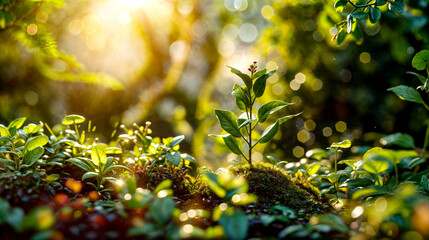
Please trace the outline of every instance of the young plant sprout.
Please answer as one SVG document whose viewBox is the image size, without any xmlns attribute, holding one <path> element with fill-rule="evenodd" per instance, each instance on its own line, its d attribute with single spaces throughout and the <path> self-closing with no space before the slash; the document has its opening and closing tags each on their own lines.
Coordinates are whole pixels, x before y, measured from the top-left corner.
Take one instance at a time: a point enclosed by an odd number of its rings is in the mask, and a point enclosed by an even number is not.
<svg viewBox="0 0 429 240">
<path fill-rule="evenodd" d="M 294 117 L 299 115 L 300 113 L 277 118 L 276 121 L 263 131 L 259 139 L 254 139 L 256 128 L 260 123 L 264 123 L 269 116 L 281 109 L 293 104 L 278 100 L 273 100 L 264 104 L 257 110 L 254 107 L 256 99 L 262 97 L 265 91 L 267 79 L 274 74 L 276 70 L 268 71 L 265 69 L 257 71 L 257 63 L 255 60 L 248 69 L 251 74 L 245 74 L 233 67 L 229 67 L 233 73 L 240 77 L 244 83 L 244 86 L 235 84 L 232 90 L 232 95 L 235 99 L 236 106 L 243 113 L 237 117 L 233 112 L 226 110 L 215 109 L 215 113 L 219 121 L 221 128 L 228 133 L 224 135 L 210 135 L 223 138 L 225 144 L 234 154 L 241 155 L 251 166 L 252 162 L 252 149 L 259 143 L 267 143 L 275 136 L 278 131 L 281 124 Z M 244 142 L 247 146 L 247 156 L 243 149 Z"/>
</svg>

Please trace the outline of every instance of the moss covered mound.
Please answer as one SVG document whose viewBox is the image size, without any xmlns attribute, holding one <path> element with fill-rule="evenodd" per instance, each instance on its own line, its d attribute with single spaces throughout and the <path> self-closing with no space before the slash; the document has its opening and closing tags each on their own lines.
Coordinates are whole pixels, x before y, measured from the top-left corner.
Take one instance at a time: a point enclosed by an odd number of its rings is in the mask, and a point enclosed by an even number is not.
<svg viewBox="0 0 429 240">
<path fill-rule="evenodd" d="M 258 199 L 254 207 L 260 211 L 264 211 L 264 209 L 269 209 L 276 205 L 281 205 L 286 206 L 294 210 L 305 210 L 306 213 L 323 213 L 331 210 L 333 208 L 329 205 L 328 201 L 321 198 L 318 189 L 308 183 L 297 182 L 290 176 L 286 174 L 283 170 L 268 163 L 259 162 L 252 165 L 242 165 L 231 167 L 230 172 L 238 176 L 244 177 L 249 183 L 249 192 L 257 195 Z"/>
</svg>

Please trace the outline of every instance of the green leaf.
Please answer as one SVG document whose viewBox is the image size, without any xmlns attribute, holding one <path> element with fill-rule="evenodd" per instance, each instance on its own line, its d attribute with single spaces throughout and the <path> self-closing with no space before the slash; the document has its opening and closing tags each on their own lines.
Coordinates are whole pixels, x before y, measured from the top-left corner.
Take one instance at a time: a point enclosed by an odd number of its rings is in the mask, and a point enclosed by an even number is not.
<svg viewBox="0 0 429 240">
<path fill-rule="evenodd" d="M 77 115 L 68 115 L 62 120 L 62 124 L 65 125 L 77 124 L 81 123 L 85 121 L 85 118 L 83 116 Z"/>
<path fill-rule="evenodd" d="M 185 136 L 184 135 L 181 135 L 174 137 L 172 141 L 168 146 L 170 148 L 172 148 L 181 143 L 185 138 Z"/>
<path fill-rule="evenodd" d="M 330 147 L 333 148 L 341 148 L 345 149 L 346 148 L 350 148 L 351 146 L 351 141 L 347 139 L 345 140 L 344 140 L 340 142 L 336 142 L 332 143 Z"/>
<path fill-rule="evenodd" d="M 253 75 L 253 79 L 257 79 L 258 78 L 264 74 L 265 74 L 267 70 L 265 69 L 263 69 L 257 72 Z"/>
<path fill-rule="evenodd" d="M 372 185 L 374 186 L 367 187 L 357 191 L 352 194 L 352 199 L 357 199 L 366 198 L 371 196 L 384 195 L 390 192 L 384 188 L 384 187 L 376 185 Z"/>
<path fill-rule="evenodd" d="M 15 128 L 15 129 L 19 129 L 24 123 L 26 119 L 24 116 L 23 118 L 19 118 L 14 120 L 8 125 L 8 129 Z"/>
<path fill-rule="evenodd" d="M 97 145 L 92 148 L 91 157 L 91 158 L 93 162 L 96 166 L 104 165 L 106 162 L 107 157 L 105 151 L 104 153 L 104 149 Z"/>
<path fill-rule="evenodd" d="M 254 84 L 253 89 L 254 93 L 257 98 L 262 96 L 265 90 L 266 86 L 266 80 L 276 72 L 276 70 L 273 70 L 269 72 L 264 74 L 260 77 L 256 79 Z"/>
<path fill-rule="evenodd" d="M 238 240 L 245 239 L 247 235 L 249 225 L 248 222 L 247 216 L 242 211 L 233 209 L 232 213 L 227 212 L 229 211 L 224 211 L 221 216 L 219 220 L 219 224 L 223 227 L 224 230 L 226 235 L 231 239 Z"/>
<path fill-rule="evenodd" d="M 376 5 L 379 6 L 385 5 L 387 1 L 385 0 L 376 0 Z"/>
<path fill-rule="evenodd" d="M 389 164 L 387 161 L 374 159 L 368 159 L 367 161 L 366 159 L 363 165 L 363 169 L 369 172 L 374 174 L 378 174 L 383 172 L 389 169 Z"/>
<path fill-rule="evenodd" d="M 168 179 L 166 180 L 165 180 L 159 184 L 157 186 L 154 191 L 155 194 L 159 193 L 162 190 L 169 189 L 172 185 L 172 181 Z"/>
<path fill-rule="evenodd" d="M 273 100 L 275 101 L 271 101 L 261 106 L 258 111 L 258 118 L 260 123 L 261 123 L 265 122 L 268 117 L 268 116 L 281 109 L 289 105 L 293 105 L 291 103 L 287 103 L 283 101 L 277 100 Z"/>
<path fill-rule="evenodd" d="M 30 151 L 28 151 L 26 152 L 23 158 L 23 164 L 25 164 L 29 166 L 31 166 L 42 156 L 44 152 L 44 148 L 42 147 L 38 147 Z"/>
<path fill-rule="evenodd" d="M 311 176 L 317 173 L 321 166 L 322 165 L 318 163 L 314 163 L 310 165 L 306 171 L 309 177 L 310 176 Z"/>
<path fill-rule="evenodd" d="M 7 217 L 6 215 L 5 221 L 14 228 L 15 231 L 19 232 L 23 230 L 23 223 L 25 216 L 25 215 L 24 211 L 20 208 L 11 208 L 8 212 Z"/>
<path fill-rule="evenodd" d="M 203 173 L 205 177 L 204 179 L 207 184 L 210 188 L 218 197 L 223 198 L 226 196 L 226 192 L 225 190 L 220 184 L 218 180 L 218 175 L 214 173 L 210 172 L 205 172 Z"/>
<path fill-rule="evenodd" d="M 400 133 L 394 133 L 396 134 L 391 134 L 380 139 L 380 143 L 384 145 L 389 145 L 391 144 L 399 146 L 405 148 L 409 148 L 413 149 L 415 147 L 414 142 L 414 140 L 412 136 L 408 134 Z"/>
<path fill-rule="evenodd" d="M 270 125 L 262 134 L 259 140 L 257 141 L 260 143 L 266 143 L 272 139 L 277 133 L 279 129 L 279 126 L 280 124 L 278 119 L 274 124 Z"/>
<path fill-rule="evenodd" d="M 358 19 L 366 17 L 367 13 L 365 12 L 360 12 L 354 11 L 356 12 L 352 12 L 350 15 L 354 18 Z"/>
<path fill-rule="evenodd" d="M 242 153 L 242 145 L 240 141 L 236 138 L 230 135 L 227 135 L 223 137 L 223 139 L 225 144 L 231 151 L 232 152 L 238 155 L 241 155 Z"/>
<path fill-rule="evenodd" d="M 343 12 L 343 11 L 345 8 L 348 2 L 347 0 L 340 0 L 336 2 L 335 1 L 334 7 L 337 13 L 338 12 Z"/>
<path fill-rule="evenodd" d="M 274 124 L 270 125 L 262 134 L 259 140 L 257 141 L 260 143 L 265 143 L 269 141 L 275 136 L 279 129 L 280 124 L 281 124 L 301 114 L 302 113 L 300 113 L 293 115 L 289 115 L 281 118 L 277 120 Z"/>
<path fill-rule="evenodd" d="M 429 50 L 422 50 L 415 55 L 412 60 L 412 65 L 415 69 L 419 70 L 423 70 L 427 68 L 429 65 Z"/>
<path fill-rule="evenodd" d="M 38 135 L 40 136 L 36 136 L 29 139 L 24 146 L 23 152 L 30 151 L 31 151 L 36 148 L 42 146 L 43 146 L 49 142 L 49 138 L 47 136 L 43 135 Z"/>
<path fill-rule="evenodd" d="M 250 77 L 249 76 L 234 68 L 229 66 L 226 67 L 228 67 L 232 70 L 230 71 L 235 74 L 241 78 L 247 87 L 248 89 L 252 89 L 252 85 L 253 83 Z"/>
<path fill-rule="evenodd" d="M 77 166 L 87 172 L 95 171 L 95 167 L 88 163 L 78 158 L 72 158 L 65 161 L 68 162 L 69 162 Z"/>
<path fill-rule="evenodd" d="M 341 29 L 338 35 L 337 40 L 337 44 L 340 45 L 344 40 L 347 35 L 347 32 L 343 29 Z"/>
<path fill-rule="evenodd" d="M 248 119 L 243 122 L 242 123 L 241 120 L 242 119 L 238 119 L 237 122 L 238 123 L 240 123 L 241 122 L 241 124 L 237 127 L 240 129 L 251 123 L 255 121 L 255 119 Z"/>
<path fill-rule="evenodd" d="M 349 179 L 344 182 L 340 187 L 346 187 L 350 189 L 352 189 L 360 187 L 365 187 L 369 186 L 374 185 L 374 183 L 371 179 L 367 178 L 359 178 L 355 179 Z"/>
<path fill-rule="evenodd" d="M 242 111 L 246 111 L 246 107 L 249 108 L 250 106 L 249 99 L 244 89 L 238 85 L 236 84 L 234 84 L 232 95 L 233 96 L 236 98 L 236 104 L 238 108 Z"/>
<path fill-rule="evenodd" d="M 167 197 L 164 198 L 161 198 L 157 199 L 156 198 L 150 206 L 149 211 L 150 216 L 154 219 L 156 223 L 161 224 L 163 224 L 170 220 L 172 214 L 175 207 L 175 203 L 174 202 L 171 198 Z"/>
<path fill-rule="evenodd" d="M 422 84 L 426 84 L 426 83 L 428 79 L 427 79 L 422 75 L 418 73 L 409 71 L 405 72 L 408 74 L 410 74 L 416 76 L 420 81 Z"/>
<path fill-rule="evenodd" d="M 324 158 L 328 158 L 329 156 L 329 155 L 326 150 L 318 148 L 314 149 L 312 149 L 306 152 L 306 157 L 311 158 L 318 160 L 320 160 Z"/>
<path fill-rule="evenodd" d="M 301 113 L 297 113 L 297 114 L 285 116 L 279 119 L 278 118 L 279 124 L 281 124 L 297 116 L 301 115 Z"/>
<path fill-rule="evenodd" d="M 0 124 L 0 136 L 3 137 L 11 137 L 9 132 L 8 130 L 4 125 Z"/>
<path fill-rule="evenodd" d="M 241 133 L 238 127 L 237 120 L 236 116 L 231 111 L 215 109 L 215 113 L 219 121 L 222 128 L 223 129 L 230 134 L 235 137 L 240 137 L 241 135 Z"/>
<path fill-rule="evenodd" d="M 389 3 L 389 10 L 394 11 L 392 12 L 400 13 L 404 12 L 405 6 L 405 4 L 403 0 L 396 0 L 394 1 Z"/>
<path fill-rule="evenodd" d="M 422 99 L 420 95 L 414 88 L 403 85 L 401 85 L 399 86 L 393 87 L 388 89 L 389 91 L 393 91 L 400 99 L 412 102 L 423 104 L 425 104 Z"/>
<path fill-rule="evenodd" d="M 9 167 L 13 169 L 15 169 L 15 162 L 11 160 L 2 158 L 0 158 L 0 163 L 2 163 Z"/>
<path fill-rule="evenodd" d="M 165 155 L 168 161 L 176 166 L 180 166 L 179 165 L 181 161 L 181 155 L 177 152 L 171 152 L 170 154 L 170 152 Z"/>
<path fill-rule="evenodd" d="M 194 157 L 190 155 L 185 153 L 186 154 L 180 154 L 182 159 L 184 159 L 193 163 L 197 163 L 197 161 Z"/>
<path fill-rule="evenodd" d="M 380 12 L 379 8 L 375 7 L 374 8 L 370 6 L 369 9 L 369 18 L 371 23 L 376 23 L 381 17 L 381 10 Z"/>
<path fill-rule="evenodd" d="M 89 178 L 95 178 L 99 176 L 96 172 L 86 172 L 82 177 L 82 181 L 83 181 Z"/>
<path fill-rule="evenodd" d="M 127 171 L 131 172 L 129 171 L 131 170 L 127 167 L 122 165 L 113 165 L 111 166 L 110 166 L 106 168 L 105 169 L 103 172 L 103 173 L 107 173 L 115 169 L 121 169 Z"/>
</svg>

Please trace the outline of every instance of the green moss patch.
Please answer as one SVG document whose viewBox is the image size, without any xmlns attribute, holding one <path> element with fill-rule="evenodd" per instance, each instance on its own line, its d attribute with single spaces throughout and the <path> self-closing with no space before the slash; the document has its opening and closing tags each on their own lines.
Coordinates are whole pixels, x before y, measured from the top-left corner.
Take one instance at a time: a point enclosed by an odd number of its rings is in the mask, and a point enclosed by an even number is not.
<svg viewBox="0 0 429 240">
<path fill-rule="evenodd" d="M 258 199 L 254 207 L 260 211 L 264 211 L 264 209 L 269 209 L 276 205 L 281 205 L 286 206 L 296 211 L 303 210 L 307 213 L 324 213 L 330 211 L 332 208 L 327 201 L 323 200 L 315 187 L 308 183 L 297 182 L 284 172 L 283 170 L 268 163 L 257 162 L 252 165 L 242 165 L 231 167 L 230 172 L 238 176 L 243 177 L 249 182 L 249 192 L 257 195 Z"/>
</svg>

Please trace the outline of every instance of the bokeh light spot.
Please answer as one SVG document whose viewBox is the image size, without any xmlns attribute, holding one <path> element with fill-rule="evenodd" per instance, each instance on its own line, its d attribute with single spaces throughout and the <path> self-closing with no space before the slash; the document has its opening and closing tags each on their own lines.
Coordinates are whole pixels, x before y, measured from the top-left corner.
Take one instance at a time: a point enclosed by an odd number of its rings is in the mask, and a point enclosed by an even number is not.
<svg viewBox="0 0 429 240">
<path fill-rule="evenodd" d="M 275 84 L 272 88 L 274 94 L 280 96 L 278 95 L 282 95 L 284 91 L 284 87 L 279 83 Z"/>
<path fill-rule="evenodd" d="M 27 104 L 31 106 L 33 106 L 37 104 L 39 100 L 38 94 L 35 92 L 31 90 L 29 91 L 27 91 L 24 95 L 24 99 Z"/>
<path fill-rule="evenodd" d="M 295 79 L 291 81 L 289 85 L 292 90 L 296 91 L 300 89 L 301 85 L 296 79 Z"/>
<path fill-rule="evenodd" d="M 242 41 L 246 43 L 250 43 L 256 40 L 258 34 L 258 30 L 257 29 L 253 24 L 249 23 L 245 23 L 241 25 L 239 31 L 239 37 Z"/>
<path fill-rule="evenodd" d="M 310 135 L 308 131 L 304 130 L 300 130 L 297 134 L 297 137 L 298 141 L 302 142 L 303 143 L 304 143 L 310 140 Z"/>
<path fill-rule="evenodd" d="M 316 123 L 312 120 L 310 119 L 306 121 L 305 121 L 304 125 L 305 129 L 309 131 L 313 131 L 316 127 Z"/>
<path fill-rule="evenodd" d="M 262 7 L 261 11 L 261 15 L 266 19 L 268 19 L 274 16 L 275 15 L 273 7 L 272 7 L 268 5 L 264 5 L 266 6 Z"/>
<path fill-rule="evenodd" d="M 324 137 L 329 137 L 331 136 L 333 132 L 331 128 L 330 127 L 326 127 L 324 128 L 323 128 L 322 132 Z"/>
<path fill-rule="evenodd" d="M 322 89 L 323 85 L 323 82 L 319 79 L 314 79 L 311 85 L 311 87 L 314 91 L 318 91 Z"/>
<path fill-rule="evenodd" d="M 300 157 L 304 156 L 305 153 L 304 148 L 300 147 L 301 146 L 297 146 L 293 148 L 293 154 L 296 158 L 300 158 Z"/>
<path fill-rule="evenodd" d="M 347 125 L 346 123 L 342 121 L 338 121 L 335 125 L 335 129 L 339 132 L 345 132 L 347 129 Z"/>
<path fill-rule="evenodd" d="M 367 52 L 362 52 L 359 57 L 359 59 L 362 63 L 366 63 L 365 64 L 370 62 L 371 60 L 371 55 Z"/>
<path fill-rule="evenodd" d="M 36 24 L 29 24 L 27 28 L 27 33 L 32 36 L 36 34 L 37 34 L 38 28 Z"/>
<path fill-rule="evenodd" d="M 364 212 L 364 208 L 362 206 L 358 206 L 351 212 L 351 216 L 354 218 L 357 218 L 363 214 Z"/>
<path fill-rule="evenodd" d="M 219 208 L 221 211 L 225 211 L 227 208 L 228 207 L 226 203 L 222 203 L 219 205 Z"/>
</svg>

